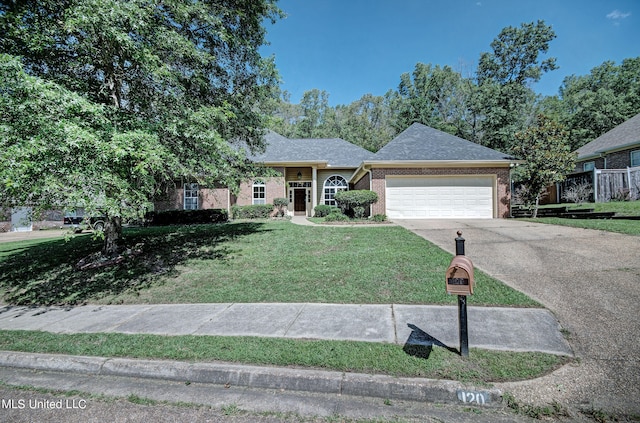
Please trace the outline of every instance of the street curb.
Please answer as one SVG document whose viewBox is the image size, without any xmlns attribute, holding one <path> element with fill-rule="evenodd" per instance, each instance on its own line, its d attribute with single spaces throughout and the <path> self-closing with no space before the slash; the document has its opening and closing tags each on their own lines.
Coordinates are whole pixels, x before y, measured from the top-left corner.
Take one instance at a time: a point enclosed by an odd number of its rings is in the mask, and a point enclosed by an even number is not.
<svg viewBox="0 0 640 423">
<path fill-rule="evenodd" d="M 104 376 L 131 377 L 221 385 L 228 387 L 241 387 L 285 390 L 356 396 L 435 403 L 449 403 L 503 407 L 501 390 L 484 388 L 480 390 L 456 381 L 438 380 L 419 378 L 409 378 L 331 371 L 270 367 L 221 363 L 192 363 L 175 361 L 96 357 L 0 351 L 0 366 L 44 371 L 65 372 Z M 475 401 L 479 394 L 482 394 L 482 401 Z"/>
</svg>

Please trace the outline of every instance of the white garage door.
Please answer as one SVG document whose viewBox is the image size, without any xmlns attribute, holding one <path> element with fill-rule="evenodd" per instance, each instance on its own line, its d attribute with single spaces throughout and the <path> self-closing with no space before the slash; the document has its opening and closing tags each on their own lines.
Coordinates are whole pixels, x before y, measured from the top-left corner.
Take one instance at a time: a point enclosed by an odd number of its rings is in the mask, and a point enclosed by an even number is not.
<svg viewBox="0 0 640 423">
<path fill-rule="evenodd" d="M 493 184 L 494 178 L 490 176 L 475 176 L 471 177 L 386 177 L 386 213 L 389 218 L 408 219 L 451 218 L 493 218 Z"/>
</svg>

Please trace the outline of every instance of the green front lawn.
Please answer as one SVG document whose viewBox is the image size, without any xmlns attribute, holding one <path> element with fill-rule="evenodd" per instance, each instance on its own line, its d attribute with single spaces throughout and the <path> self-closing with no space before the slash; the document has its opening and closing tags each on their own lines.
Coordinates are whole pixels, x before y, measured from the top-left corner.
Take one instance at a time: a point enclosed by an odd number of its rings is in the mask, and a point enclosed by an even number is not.
<svg viewBox="0 0 640 423">
<path fill-rule="evenodd" d="M 593 229 L 632 235 L 640 235 L 640 220 L 614 219 L 570 219 L 550 217 L 546 218 L 528 219 L 526 220 L 542 223 L 561 225 L 589 229 Z M 585 203 L 578 205 L 571 203 L 542 206 L 545 207 L 551 207 L 568 206 L 569 210 L 574 209 L 588 209 L 592 208 L 596 212 L 615 212 L 617 216 L 640 216 L 640 201 L 630 201 L 626 202 L 618 201 L 613 201 L 606 203 Z"/>
<path fill-rule="evenodd" d="M 540 208 L 553 207 L 560 207 L 564 206 L 569 207 L 569 210 L 576 209 L 594 209 L 595 212 L 614 212 L 620 216 L 640 216 L 640 200 L 636 201 L 612 201 L 605 203 L 584 203 L 579 205 L 574 203 L 553 204 L 542 206 Z"/>
<path fill-rule="evenodd" d="M 299 226 L 286 221 L 250 221 L 216 225 L 202 225 L 129 229 L 125 231 L 126 240 L 131 249 L 119 265 L 80 270 L 75 266 L 87 255 L 99 251 L 101 244 L 87 235 L 74 237 L 70 240 L 37 240 L 26 242 L 0 244 L 0 292 L 4 301 L 11 304 L 146 303 L 287 302 L 434 304 L 456 304 L 456 297 L 445 294 L 444 274 L 452 256 L 402 227 L 362 227 L 347 228 Z M 478 305 L 539 306 L 533 300 L 476 270 L 477 287 L 468 303 Z"/>
</svg>

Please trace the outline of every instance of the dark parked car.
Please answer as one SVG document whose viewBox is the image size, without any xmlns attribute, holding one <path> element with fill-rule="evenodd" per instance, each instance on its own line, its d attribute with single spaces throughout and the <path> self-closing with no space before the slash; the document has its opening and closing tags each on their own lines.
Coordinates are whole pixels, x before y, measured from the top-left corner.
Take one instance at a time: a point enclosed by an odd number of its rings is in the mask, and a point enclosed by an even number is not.
<svg viewBox="0 0 640 423">
<path fill-rule="evenodd" d="M 66 215 L 63 220 L 63 227 L 73 228 L 75 233 L 80 233 L 84 229 L 90 229 L 96 231 L 103 231 L 105 226 L 105 216 L 94 217 L 90 217 L 88 223 L 85 220 L 86 216 L 82 216 Z"/>
</svg>

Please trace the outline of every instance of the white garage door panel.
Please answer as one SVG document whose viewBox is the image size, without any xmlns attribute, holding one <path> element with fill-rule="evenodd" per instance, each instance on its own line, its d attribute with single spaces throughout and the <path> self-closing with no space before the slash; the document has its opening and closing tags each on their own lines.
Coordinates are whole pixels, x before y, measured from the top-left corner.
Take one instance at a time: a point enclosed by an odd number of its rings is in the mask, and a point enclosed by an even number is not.
<svg viewBox="0 0 640 423">
<path fill-rule="evenodd" d="M 471 178 L 455 177 L 433 177 L 395 178 L 391 177 L 387 179 L 386 197 L 387 209 L 386 213 L 389 218 L 493 218 L 493 177 L 480 177 Z"/>
</svg>

